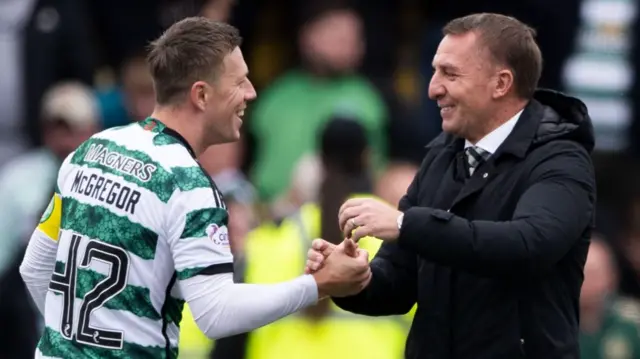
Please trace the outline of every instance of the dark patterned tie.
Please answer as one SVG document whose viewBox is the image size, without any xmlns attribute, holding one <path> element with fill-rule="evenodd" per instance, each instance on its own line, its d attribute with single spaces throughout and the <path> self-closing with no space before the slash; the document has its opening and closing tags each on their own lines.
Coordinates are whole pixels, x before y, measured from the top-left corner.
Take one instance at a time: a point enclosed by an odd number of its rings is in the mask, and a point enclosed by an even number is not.
<svg viewBox="0 0 640 359">
<path fill-rule="evenodd" d="M 472 176 L 477 167 L 483 162 L 487 160 L 490 156 L 489 152 L 479 147 L 475 146 L 470 146 L 465 149 L 465 153 L 467 157 L 467 161 L 469 166 L 469 172 Z"/>
</svg>

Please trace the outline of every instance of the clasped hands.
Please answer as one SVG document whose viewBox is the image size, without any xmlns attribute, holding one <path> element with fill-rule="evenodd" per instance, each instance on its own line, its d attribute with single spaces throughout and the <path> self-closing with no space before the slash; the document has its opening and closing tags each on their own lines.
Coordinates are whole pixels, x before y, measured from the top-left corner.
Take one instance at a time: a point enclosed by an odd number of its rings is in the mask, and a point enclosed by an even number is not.
<svg viewBox="0 0 640 359">
<path fill-rule="evenodd" d="M 397 221 L 398 217 L 401 213 L 394 208 L 378 200 L 365 198 L 347 200 L 339 210 L 339 225 L 346 238 L 337 246 L 322 239 L 314 240 L 308 252 L 307 264 L 305 270 L 306 274 L 313 274 L 318 284 L 320 299 L 326 296 L 341 297 L 354 295 L 360 292 L 369 284 L 371 277 L 367 251 L 358 247 L 357 243 L 362 237 L 371 236 L 387 241 L 393 241 L 397 239 L 399 232 Z"/>
</svg>

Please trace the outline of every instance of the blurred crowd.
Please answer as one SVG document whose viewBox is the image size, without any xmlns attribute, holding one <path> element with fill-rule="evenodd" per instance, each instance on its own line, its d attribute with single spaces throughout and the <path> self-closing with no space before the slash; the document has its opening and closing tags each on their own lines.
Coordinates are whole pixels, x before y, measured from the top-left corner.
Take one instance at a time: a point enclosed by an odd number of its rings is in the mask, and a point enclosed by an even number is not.
<svg viewBox="0 0 640 359">
<path fill-rule="evenodd" d="M 142 120 L 154 110 L 154 88 L 145 60 L 146 45 L 172 23 L 187 16 L 200 15 L 237 25 L 245 41 L 242 46 L 258 96 L 245 115 L 244 134 L 241 142 L 211 147 L 200 160 L 225 196 L 230 214 L 230 235 L 236 263 L 237 282 L 266 283 L 291 279 L 302 273 L 311 239 L 321 237 L 335 243 L 343 240 L 337 224 L 338 207 L 350 196 L 375 196 L 396 205 L 422 162 L 424 146 L 440 132 L 439 108 L 425 94 L 431 75 L 431 61 L 441 38 L 441 27 L 453 18 L 475 12 L 496 12 L 512 15 L 535 28 L 545 61 L 541 86 L 574 94 L 587 103 L 596 130 L 598 198 L 597 227 L 585 270 L 581 310 L 583 358 L 640 358 L 640 165 L 640 68 L 640 2 L 632 0 L 450 0 L 381 0 L 377 1 L 315 0 L 0 0 L 0 334 L 0 358 L 31 358 L 43 324 L 20 279 L 17 269 L 27 242 L 52 193 L 59 164 L 79 144 L 97 131 Z M 342 311 L 326 300 L 315 307 L 255 331 L 213 342 L 200 335 L 186 306 L 181 327 L 181 358 L 249 359 L 350 358 L 385 359 L 402 358 L 411 316 L 368 318 Z M 373 254 L 381 244 L 371 239 L 361 244 Z"/>
</svg>

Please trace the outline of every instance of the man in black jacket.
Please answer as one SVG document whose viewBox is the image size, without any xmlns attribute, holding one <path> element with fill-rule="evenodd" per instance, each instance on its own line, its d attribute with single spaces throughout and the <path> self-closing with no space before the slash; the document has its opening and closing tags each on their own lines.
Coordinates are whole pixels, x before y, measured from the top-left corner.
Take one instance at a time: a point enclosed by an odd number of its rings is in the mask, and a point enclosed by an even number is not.
<svg viewBox="0 0 640 359">
<path fill-rule="evenodd" d="M 445 36 L 433 61 L 435 71 L 430 86 L 430 97 L 438 101 L 443 119 L 443 133 L 429 144 L 422 166 L 399 205 L 399 211 L 372 199 L 351 199 L 340 208 L 339 223 L 346 236 L 356 240 L 364 236 L 374 236 L 386 241 L 371 263 L 373 276 L 370 284 L 356 296 L 333 299 L 338 306 L 351 312 L 374 316 L 404 314 L 417 302 L 418 306 L 407 342 L 406 358 L 469 359 L 532 359 L 579 358 L 578 333 L 579 297 L 594 214 L 595 182 L 590 153 L 594 146 L 593 130 L 585 105 L 580 101 L 555 92 L 536 89 L 541 70 L 541 55 L 534 39 L 534 31 L 515 19 L 497 14 L 476 14 L 454 20 L 444 28 Z M 334 247 L 323 240 L 316 240 L 309 254 L 308 271 L 317 270 Z"/>
</svg>

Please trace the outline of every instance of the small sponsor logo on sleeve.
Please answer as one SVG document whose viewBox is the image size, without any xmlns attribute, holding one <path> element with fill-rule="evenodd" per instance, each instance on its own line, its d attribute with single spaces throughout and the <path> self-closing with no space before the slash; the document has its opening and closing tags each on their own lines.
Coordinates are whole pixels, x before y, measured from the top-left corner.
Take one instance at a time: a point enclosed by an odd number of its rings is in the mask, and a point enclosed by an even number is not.
<svg viewBox="0 0 640 359">
<path fill-rule="evenodd" d="M 226 226 L 221 227 L 216 224 L 210 224 L 207 228 L 207 236 L 214 244 L 224 246 L 229 246 L 229 239 L 228 230 Z"/>
</svg>

